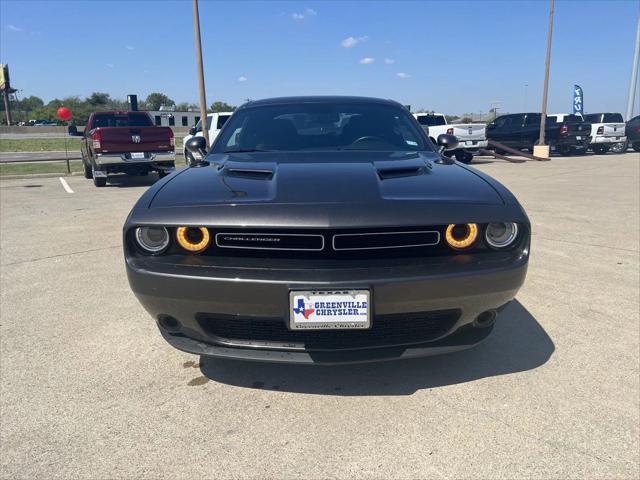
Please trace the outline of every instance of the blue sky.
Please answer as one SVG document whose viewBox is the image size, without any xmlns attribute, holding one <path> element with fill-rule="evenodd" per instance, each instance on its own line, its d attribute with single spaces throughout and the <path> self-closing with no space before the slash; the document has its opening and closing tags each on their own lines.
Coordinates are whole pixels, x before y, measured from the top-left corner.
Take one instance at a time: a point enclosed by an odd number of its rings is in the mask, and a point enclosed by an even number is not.
<svg viewBox="0 0 640 480">
<path fill-rule="evenodd" d="M 488 111 L 491 101 L 500 101 L 503 111 L 539 110 L 543 80 L 548 1 L 387 2 L 379 1 L 222 2 L 201 0 L 200 7 L 208 104 L 217 99 L 237 104 L 248 98 L 311 94 L 352 94 L 392 98 L 413 107 L 453 113 Z M 103 91 L 121 99 L 129 92 L 143 97 L 154 90 L 166 93 L 176 101 L 198 101 L 191 1 L 0 1 L 0 62 L 10 64 L 12 85 L 20 90 L 20 96 L 37 95 L 45 99 Z M 556 1 L 549 102 L 549 111 L 569 111 L 573 83 L 579 83 L 585 91 L 585 111 L 625 111 L 639 1 Z"/>
</svg>

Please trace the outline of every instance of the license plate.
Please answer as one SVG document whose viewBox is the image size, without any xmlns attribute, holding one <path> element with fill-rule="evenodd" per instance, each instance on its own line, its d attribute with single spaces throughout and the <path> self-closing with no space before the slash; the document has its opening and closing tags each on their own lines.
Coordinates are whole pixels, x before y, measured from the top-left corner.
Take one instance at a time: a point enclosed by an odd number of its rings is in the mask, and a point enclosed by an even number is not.
<svg viewBox="0 0 640 480">
<path fill-rule="evenodd" d="M 134 159 L 144 159 L 145 157 L 145 156 L 144 152 L 135 152 L 131 153 L 131 158 Z"/>
<path fill-rule="evenodd" d="M 578 140 L 582 140 L 582 137 L 580 136 L 576 136 L 577 141 Z"/>
<path fill-rule="evenodd" d="M 334 290 L 330 291 L 292 291 L 289 296 L 290 304 L 289 327 L 293 330 L 359 329 L 366 329 L 371 327 L 370 308 L 370 292 L 366 290 Z"/>
</svg>

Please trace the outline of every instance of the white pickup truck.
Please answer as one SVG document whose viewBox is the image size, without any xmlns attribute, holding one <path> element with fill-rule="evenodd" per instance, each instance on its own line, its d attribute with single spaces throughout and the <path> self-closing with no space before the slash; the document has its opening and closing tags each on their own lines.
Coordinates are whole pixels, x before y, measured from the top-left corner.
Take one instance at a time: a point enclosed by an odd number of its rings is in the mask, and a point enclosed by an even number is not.
<svg viewBox="0 0 640 480">
<path fill-rule="evenodd" d="M 209 130 L 209 142 L 212 143 L 226 122 L 231 116 L 233 112 L 216 112 L 207 114 L 207 126 Z M 203 136 L 202 129 L 202 120 L 199 120 L 194 127 L 189 130 L 189 134 L 183 138 L 183 149 L 186 163 L 189 164 L 194 162 L 194 158 L 192 153 L 188 151 L 185 145 L 188 140 L 194 136 Z"/>
<path fill-rule="evenodd" d="M 483 123 L 461 124 L 448 124 L 445 116 L 440 113 L 414 113 L 413 115 L 434 143 L 437 143 L 437 139 L 440 134 L 451 134 L 456 136 L 459 142 L 457 150 L 445 152 L 445 154 L 449 155 L 453 154 L 458 161 L 465 163 L 470 163 L 474 153 L 477 153 L 479 148 L 487 148 L 488 144 L 486 136 L 486 125 Z"/>
<path fill-rule="evenodd" d="M 584 116 L 586 122 L 591 123 L 592 127 L 591 134 L 592 139 L 589 147 L 595 154 L 603 154 L 612 149 L 617 150 L 618 143 L 626 145 L 627 138 L 625 132 L 626 125 L 620 113 L 591 113 Z"/>
</svg>

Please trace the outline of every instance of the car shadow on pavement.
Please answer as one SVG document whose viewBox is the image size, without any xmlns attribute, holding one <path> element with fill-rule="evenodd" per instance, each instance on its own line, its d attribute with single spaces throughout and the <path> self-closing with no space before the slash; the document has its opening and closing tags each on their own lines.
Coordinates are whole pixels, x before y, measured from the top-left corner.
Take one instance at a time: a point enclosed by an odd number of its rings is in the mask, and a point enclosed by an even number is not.
<svg viewBox="0 0 640 480">
<path fill-rule="evenodd" d="M 410 395 L 418 390 L 468 382 L 487 377 L 509 374 L 533 369 L 545 364 L 554 352 L 554 344 L 543 328 L 529 312 L 516 299 L 501 314 L 492 333 L 484 342 L 469 350 L 443 355 L 415 359 L 355 365 L 324 366 L 259 363 L 201 357 L 200 368 L 204 376 L 214 381 L 241 387 L 314 394 L 350 396 L 391 395 Z"/>
</svg>

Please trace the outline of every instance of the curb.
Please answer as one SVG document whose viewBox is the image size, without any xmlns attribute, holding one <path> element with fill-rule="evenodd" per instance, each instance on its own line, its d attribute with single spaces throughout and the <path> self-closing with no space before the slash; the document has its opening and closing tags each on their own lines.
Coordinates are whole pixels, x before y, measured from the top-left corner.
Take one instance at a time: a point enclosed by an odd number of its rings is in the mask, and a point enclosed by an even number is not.
<svg viewBox="0 0 640 480">
<path fill-rule="evenodd" d="M 60 177 L 79 176 L 84 174 L 81 172 L 73 172 L 69 175 L 65 173 L 41 173 L 13 175 L 4 175 L 0 176 L 0 181 L 7 180 L 27 179 L 40 178 L 51 178 Z"/>
</svg>

